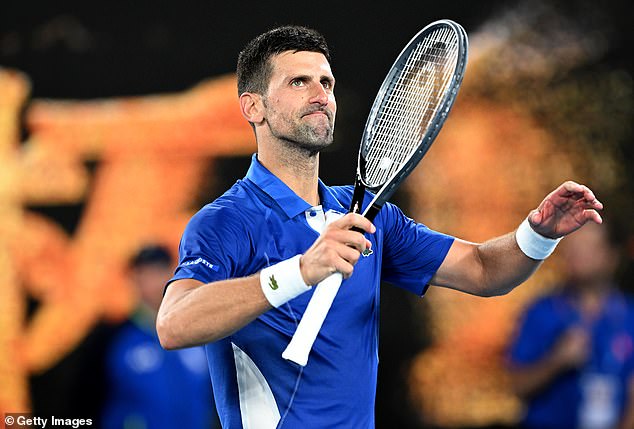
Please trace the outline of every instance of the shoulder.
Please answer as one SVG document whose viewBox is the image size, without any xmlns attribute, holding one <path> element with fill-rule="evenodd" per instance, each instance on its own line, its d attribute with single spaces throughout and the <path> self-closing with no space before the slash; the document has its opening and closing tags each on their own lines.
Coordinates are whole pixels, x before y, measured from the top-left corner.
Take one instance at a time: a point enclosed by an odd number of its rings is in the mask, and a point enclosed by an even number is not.
<svg viewBox="0 0 634 429">
<path fill-rule="evenodd" d="M 350 200 L 353 192 L 354 187 L 350 185 L 344 185 L 340 186 L 327 186 L 327 187 L 339 201 L 347 199 L 348 200 Z"/>
<path fill-rule="evenodd" d="M 622 302 L 625 307 L 630 311 L 634 310 L 634 296 L 629 292 L 624 290 L 617 285 L 614 285 L 612 290 L 610 294 L 610 300 L 613 301 Z"/>
<path fill-rule="evenodd" d="M 415 230 L 420 234 L 433 233 L 434 231 L 430 230 L 427 226 L 420 222 L 416 221 L 404 213 L 401 208 L 395 204 L 388 202 L 386 202 L 377 216 L 385 226 L 388 231 L 406 233 L 411 230 Z"/>
<path fill-rule="evenodd" d="M 230 189 L 211 203 L 207 204 L 194 214 L 187 225 L 186 232 L 216 230 L 217 228 L 230 229 L 242 229 L 248 224 L 248 220 L 253 218 L 252 214 L 259 210 L 257 205 L 244 184 L 240 180 Z"/>
<path fill-rule="evenodd" d="M 421 223 L 415 222 L 402 211 L 397 205 L 387 201 L 383 206 L 373 223 L 378 224 L 384 224 L 387 229 L 398 228 L 404 225 L 415 226 L 422 231 L 431 231 L 428 227 Z M 328 188 L 343 207 L 349 207 L 354 191 L 354 187 L 349 184 L 344 186 L 332 186 Z M 371 203 L 375 196 L 372 192 L 365 190 L 363 207 L 365 208 Z"/>
<path fill-rule="evenodd" d="M 557 320 L 560 320 L 562 316 L 562 312 L 567 314 L 569 307 L 567 299 L 563 293 L 557 291 L 535 298 L 533 301 L 528 303 L 521 317 L 524 320 L 530 323 L 538 323 L 541 325 L 549 325 L 553 323 Z"/>
<path fill-rule="evenodd" d="M 565 297 L 560 292 L 556 291 L 551 293 L 550 293 L 536 297 L 533 301 L 528 304 L 527 311 L 533 311 L 542 312 L 550 311 L 559 305 L 565 303 Z"/>
</svg>

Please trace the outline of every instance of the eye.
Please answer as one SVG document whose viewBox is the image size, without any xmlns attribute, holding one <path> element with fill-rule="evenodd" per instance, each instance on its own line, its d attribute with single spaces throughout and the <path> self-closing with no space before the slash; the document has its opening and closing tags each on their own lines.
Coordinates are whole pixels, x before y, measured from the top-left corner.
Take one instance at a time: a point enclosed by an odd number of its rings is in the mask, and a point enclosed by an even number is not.
<svg viewBox="0 0 634 429">
<path fill-rule="evenodd" d="M 333 86 L 333 82 L 331 80 L 327 79 L 323 79 L 321 82 L 322 86 L 326 89 L 331 90 Z"/>
<path fill-rule="evenodd" d="M 304 80 L 300 79 L 293 79 L 290 84 L 295 87 L 300 87 L 304 86 Z"/>
</svg>

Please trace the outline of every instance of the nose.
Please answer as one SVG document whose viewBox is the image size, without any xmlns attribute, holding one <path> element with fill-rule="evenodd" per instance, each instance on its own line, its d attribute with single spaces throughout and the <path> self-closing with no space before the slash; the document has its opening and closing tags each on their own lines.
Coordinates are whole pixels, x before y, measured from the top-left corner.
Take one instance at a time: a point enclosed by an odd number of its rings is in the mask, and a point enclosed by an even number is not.
<svg viewBox="0 0 634 429">
<path fill-rule="evenodd" d="M 326 106 L 329 102 L 330 93 L 321 83 L 317 83 L 314 87 L 312 95 L 309 101 L 312 103 L 317 103 L 322 106 Z"/>
</svg>

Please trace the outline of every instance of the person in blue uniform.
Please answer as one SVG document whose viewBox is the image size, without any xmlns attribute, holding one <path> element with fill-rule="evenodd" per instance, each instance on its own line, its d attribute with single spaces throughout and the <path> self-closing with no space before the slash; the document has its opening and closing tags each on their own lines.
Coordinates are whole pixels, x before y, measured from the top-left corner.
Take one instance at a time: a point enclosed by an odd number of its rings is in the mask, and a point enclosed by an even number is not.
<svg viewBox="0 0 634 429">
<path fill-rule="evenodd" d="M 615 286 L 614 275 L 620 258 L 607 229 L 593 224 L 563 242 L 563 258 L 567 281 L 560 289 L 536 300 L 525 312 L 510 350 L 509 367 L 512 383 L 517 394 L 526 400 L 526 411 L 523 421 L 524 427 L 537 429 L 572 428 L 595 429 L 634 428 L 634 301 Z"/>
<path fill-rule="evenodd" d="M 171 276 L 173 268 L 171 255 L 165 247 L 153 245 L 141 248 L 131 261 L 131 276 L 140 298 L 140 305 L 129 321 L 120 327 L 112 339 L 105 358 L 105 375 L 107 387 L 100 428 L 109 429 L 170 429 L 174 428 L 207 429 L 218 427 L 211 392 L 205 354 L 201 347 L 191 348 L 175 351 L 166 351 L 160 346 L 155 329 L 155 319 L 160 304 L 165 283 Z"/>
<path fill-rule="evenodd" d="M 516 231 L 479 245 L 433 231 L 409 218 L 397 207 L 388 203 L 372 223 L 358 214 L 346 214 L 353 188 L 329 186 L 318 179 L 320 151 L 332 144 L 336 112 L 335 85 L 328 47 L 321 33 L 303 27 L 283 26 L 264 33 L 248 43 L 237 59 L 238 89 L 241 112 L 253 128 L 258 147 L 246 176 L 213 202 L 202 208 L 190 221 L 181 239 L 179 267 L 167 286 L 156 323 L 161 343 L 168 350 L 205 343 L 216 404 L 223 428 L 373 428 L 378 356 L 379 285 L 382 279 L 422 296 L 430 284 L 484 296 L 504 294 L 527 278 L 553 249 L 558 240 L 590 221 L 600 223 L 601 204 L 587 187 L 568 181 L 552 192 Z M 303 368 L 281 357 L 313 293 L 313 286 L 337 271 L 345 278 L 313 347 L 308 364 Z"/>
</svg>

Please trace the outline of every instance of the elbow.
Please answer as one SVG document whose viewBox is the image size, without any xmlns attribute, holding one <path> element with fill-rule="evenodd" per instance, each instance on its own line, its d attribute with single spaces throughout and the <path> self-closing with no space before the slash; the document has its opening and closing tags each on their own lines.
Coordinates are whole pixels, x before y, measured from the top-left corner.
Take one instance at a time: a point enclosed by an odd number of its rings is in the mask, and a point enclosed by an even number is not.
<svg viewBox="0 0 634 429">
<path fill-rule="evenodd" d="M 156 331 L 161 347 L 167 350 L 173 350 L 198 346 L 215 341 L 223 337 L 210 330 L 204 335 L 199 332 L 197 334 L 195 327 L 192 327 L 191 320 L 183 319 L 173 314 L 175 313 L 161 314 L 160 311 L 156 321 Z"/>
<path fill-rule="evenodd" d="M 516 278 L 500 280 L 493 282 L 485 283 L 484 292 L 485 293 L 481 296 L 490 297 L 502 296 L 508 294 L 523 283 L 528 277 L 522 277 L 520 278 Z"/>
<path fill-rule="evenodd" d="M 486 264 L 485 260 L 477 247 L 474 249 L 476 258 L 479 267 L 476 274 L 471 277 L 473 281 L 472 288 L 477 296 L 488 298 L 502 296 L 507 294 L 514 289 L 515 285 L 512 280 L 496 274 L 500 269 L 490 269 L 491 264 Z"/>
<path fill-rule="evenodd" d="M 486 285 L 480 287 L 478 295 L 486 298 L 502 296 L 507 294 L 512 291 L 514 287 L 494 285 Z"/>
<path fill-rule="evenodd" d="M 160 313 L 156 321 L 156 330 L 160 344 L 164 349 L 169 350 L 173 350 L 185 347 L 174 328 L 174 322 L 169 317 L 163 316 Z"/>
<path fill-rule="evenodd" d="M 519 278 L 499 275 L 494 272 L 492 273 L 484 269 L 483 269 L 472 287 L 476 292 L 477 295 L 488 298 L 493 297 L 497 297 L 505 295 L 509 293 L 525 280 Z"/>
<path fill-rule="evenodd" d="M 516 286 L 515 284 L 495 281 L 484 275 L 476 277 L 470 281 L 463 290 L 465 290 L 474 295 L 486 298 L 502 296 L 507 294 L 513 290 Z"/>
</svg>

